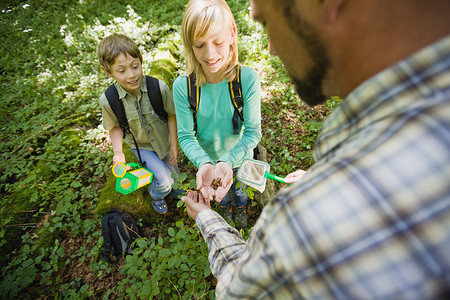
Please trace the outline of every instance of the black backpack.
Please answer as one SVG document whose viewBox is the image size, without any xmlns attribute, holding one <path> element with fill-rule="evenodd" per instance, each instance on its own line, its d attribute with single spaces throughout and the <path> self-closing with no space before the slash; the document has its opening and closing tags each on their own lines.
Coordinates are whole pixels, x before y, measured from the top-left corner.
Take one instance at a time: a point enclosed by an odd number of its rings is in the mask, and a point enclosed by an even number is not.
<svg viewBox="0 0 450 300">
<path fill-rule="evenodd" d="M 232 120 L 234 133 L 235 135 L 239 134 L 238 119 L 239 121 L 239 117 L 243 123 L 244 120 L 243 115 L 243 102 L 241 82 L 240 66 L 236 66 L 236 75 L 234 79 L 229 83 L 229 88 L 230 98 L 235 109 L 234 115 Z M 194 123 L 194 130 L 197 134 L 197 114 L 199 105 L 200 95 L 200 87 L 196 85 L 196 81 L 195 74 L 191 73 L 187 78 L 188 94 L 188 99 L 190 107 L 193 113 Z"/>
<path fill-rule="evenodd" d="M 123 132 L 124 139 L 127 133 L 131 134 L 141 163 L 144 166 L 140 155 L 139 148 L 135 139 L 130 129 L 123 104 L 123 102 L 119 99 L 119 95 L 117 90 L 113 84 L 106 88 L 108 89 L 104 92 L 110 106 L 117 118 L 120 126 Z M 166 111 L 164 109 L 161 92 L 159 85 L 159 80 L 153 77 L 149 76 L 145 76 L 148 94 L 151 104 L 155 112 L 158 116 L 163 122 L 167 123 L 168 116 Z"/>
<path fill-rule="evenodd" d="M 118 257 L 124 255 L 131 254 L 132 250 L 130 247 L 134 240 L 141 237 L 139 228 L 130 213 L 117 209 L 111 209 L 104 217 L 103 215 L 101 223 L 102 229 L 102 233 L 104 240 L 104 250 L 102 257 L 111 263 L 115 262 L 111 259 L 111 255 Z"/>
</svg>

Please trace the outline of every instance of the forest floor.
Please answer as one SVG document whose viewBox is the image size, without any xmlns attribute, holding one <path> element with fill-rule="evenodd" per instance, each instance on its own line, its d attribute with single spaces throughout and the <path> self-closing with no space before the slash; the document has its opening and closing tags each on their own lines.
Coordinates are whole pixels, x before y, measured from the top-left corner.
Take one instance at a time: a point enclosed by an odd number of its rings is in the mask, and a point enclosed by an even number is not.
<svg viewBox="0 0 450 300">
<path fill-rule="evenodd" d="M 92 271 L 90 264 L 94 262 L 93 259 L 84 261 L 75 260 L 71 260 L 60 275 L 62 282 L 77 282 L 80 288 L 86 283 L 94 293 L 95 298 L 100 298 L 104 296 L 105 292 L 114 287 L 123 277 L 119 272 L 125 263 L 125 258 L 120 258 L 115 266 L 116 272 L 110 272 L 99 276 Z M 68 253 L 75 253 L 81 244 L 88 249 L 94 247 L 96 242 L 94 239 L 89 244 L 79 236 L 66 237 L 62 243 Z M 174 224 L 181 217 L 186 214 L 184 207 L 177 207 L 177 200 L 172 202 L 168 201 L 169 210 L 160 221 L 169 224 Z M 247 206 L 248 230 L 255 224 L 263 208 L 250 200 Z M 292 132 L 292 136 L 301 138 L 303 133 L 302 126 L 298 126 L 298 121 L 291 117 L 285 116 L 280 118 L 281 126 L 295 128 Z M 267 134 L 267 132 L 276 132 L 279 128 L 270 119 L 263 116 L 262 121 L 263 134 Z M 161 234 L 158 225 L 150 224 L 143 224 L 145 228 L 142 228 L 145 237 L 149 237 Z M 181 172 L 185 172 L 194 175 L 195 170 L 190 169 L 184 156 L 179 167 Z M 303 150 L 298 142 L 285 145 L 291 153 L 296 153 Z M 283 109 L 274 103 L 265 102 L 266 109 L 273 111 L 276 115 Z M 314 111 L 319 114 L 324 118 L 327 113 L 327 109 L 322 106 L 314 107 Z M 269 162 L 276 156 L 268 148 L 267 155 L 267 161 Z M 207 279 L 215 286 L 216 280 L 211 274 Z M 49 295 L 41 295 L 39 299 L 48 299 L 53 298 Z M 280 136 L 279 141 L 282 145 L 287 137 Z M 280 183 L 276 183 L 274 188 L 281 189 Z M 33 287 L 27 291 L 27 294 L 33 294 Z M 196 226 L 191 219 L 186 222 L 191 222 L 191 226 Z M 145 198 L 150 201 L 150 196 L 146 193 Z M 213 202 L 213 207 L 217 208 L 218 204 Z M 268 90 L 263 90 L 267 97 Z M 300 163 L 300 168 L 307 168 Z"/>
</svg>

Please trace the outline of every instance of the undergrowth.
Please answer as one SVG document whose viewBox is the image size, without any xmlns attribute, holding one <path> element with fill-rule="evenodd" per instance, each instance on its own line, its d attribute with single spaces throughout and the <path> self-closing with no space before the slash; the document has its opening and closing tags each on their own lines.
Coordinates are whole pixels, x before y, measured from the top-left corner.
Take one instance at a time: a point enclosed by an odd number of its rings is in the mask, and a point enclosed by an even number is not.
<svg viewBox="0 0 450 300">
<path fill-rule="evenodd" d="M 127 298 L 132 299 L 214 299 L 214 277 L 210 274 L 206 245 L 194 223 L 188 218 L 180 202 L 170 208 L 174 213 L 167 219 L 139 217 L 140 223 L 147 231 L 145 236 L 135 241 L 135 252 L 111 266 L 100 258 L 103 242 L 100 225 L 101 216 L 96 210 L 101 192 L 110 174 L 111 150 L 106 131 L 100 126 L 101 114 L 97 99 L 111 82 L 101 71 L 96 59 L 96 47 L 103 37 L 114 32 L 125 33 L 137 42 L 144 57 L 144 72 L 164 80 L 169 86 L 184 68 L 180 35 L 180 24 L 186 1 L 176 0 L 135 1 L 71 0 L 23 1 L 6 0 L 0 4 L 0 48 L 3 54 L 0 58 L 1 127 L 0 134 L 0 226 L 0 297 L 4 299 L 20 298 L 95 299 Z M 241 63 L 257 70 L 260 75 L 264 93 L 262 108 L 263 137 L 261 143 L 268 151 L 268 160 L 274 173 L 282 176 L 299 168 L 308 168 L 312 163 L 313 142 L 326 115 L 339 103 L 339 99 L 332 99 L 318 108 L 307 107 L 298 99 L 279 59 L 270 57 L 267 48 L 267 38 L 260 26 L 250 19 L 247 0 L 229 1 L 239 28 L 239 51 Z M 195 170 L 186 160 L 182 162 L 183 172 L 178 184 L 192 188 Z M 249 229 L 242 232 L 248 237 Z"/>
</svg>

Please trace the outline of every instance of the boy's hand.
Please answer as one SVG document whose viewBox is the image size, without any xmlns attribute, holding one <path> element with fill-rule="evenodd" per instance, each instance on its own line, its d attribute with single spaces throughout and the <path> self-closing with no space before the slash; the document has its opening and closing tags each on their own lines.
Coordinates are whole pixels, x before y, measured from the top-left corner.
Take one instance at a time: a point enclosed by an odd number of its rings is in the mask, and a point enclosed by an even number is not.
<svg viewBox="0 0 450 300">
<path fill-rule="evenodd" d="M 218 162 L 214 170 L 214 177 L 217 178 L 221 178 L 221 184 L 215 191 L 216 201 L 219 202 L 223 199 L 229 190 L 233 182 L 233 171 L 230 165 L 226 162 Z"/>
<path fill-rule="evenodd" d="M 120 162 L 124 164 L 126 163 L 126 161 L 125 156 L 123 152 L 115 152 L 113 158 L 113 163 L 114 165 Z"/>
<path fill-rule="evenodd" d="M 169 159 L 169 163 L 173 165 L 174 165 L 178 164 L 179 156 L 178 150 L 177 147 L 171 147 L 171 158 Z"/>
<path fill-rule="evenodd" d="M 215 166 L 210 163 L 206 163 L 201 166 L 198 171 L 196 175 L 196 178 L 197 190 L 200 190 L 204 198 L 205 198 L 209 201 L 213 199 L 213 189 L 211 186 L 211 184 L 214 179 L 214 167 Z"/>
<path fill-rule="evenodd" d="M 184 196 L 180 199 L 186 204 L 188 216 L 195 220 L 199 212 L 205 209 L 209 209 L 210 207 L 210 203 L 206 198 L 205 200 L 201 194 L 202 193 L 198 193 L 195 191 L 187 193 L 187 196 Z"/>
</svg>

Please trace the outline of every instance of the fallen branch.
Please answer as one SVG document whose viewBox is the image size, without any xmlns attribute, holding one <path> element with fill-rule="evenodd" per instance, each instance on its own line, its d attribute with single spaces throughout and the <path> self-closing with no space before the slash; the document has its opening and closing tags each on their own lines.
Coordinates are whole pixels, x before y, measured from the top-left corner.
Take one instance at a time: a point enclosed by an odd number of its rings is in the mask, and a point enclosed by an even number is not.
<svg viewBox="0 0 450 300">
<path fill-rule="evenodd" d="M 26 223 L 22 224 L 11 224 L 3 225 L 1 226 L 7 228 L 14 227 L 24 227 L 37 228 L 37 225 L 33 223 Z"/>
</svg>

